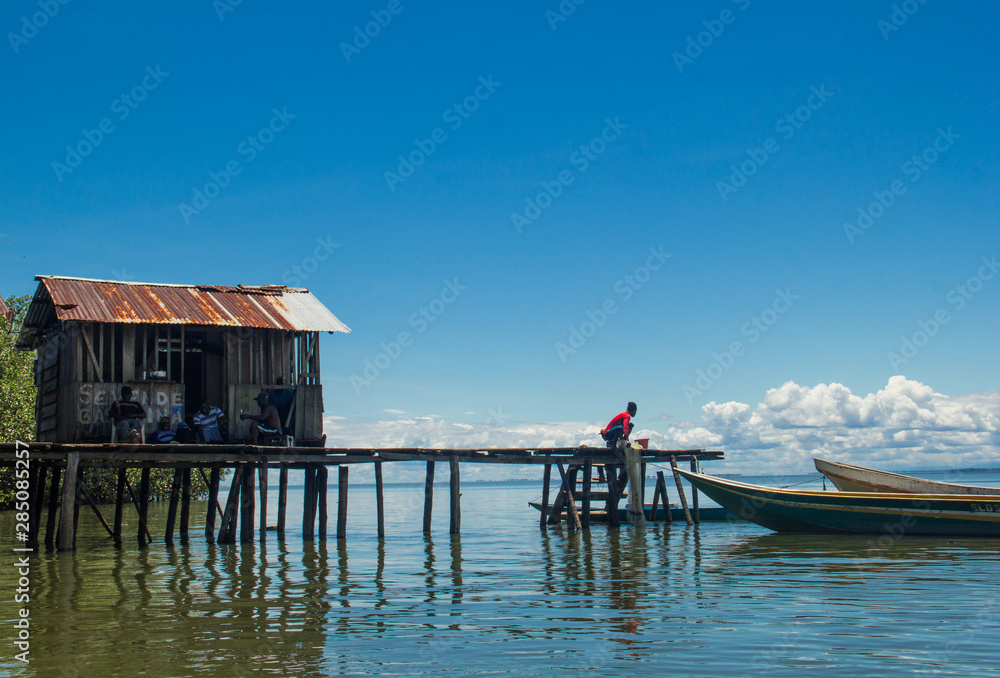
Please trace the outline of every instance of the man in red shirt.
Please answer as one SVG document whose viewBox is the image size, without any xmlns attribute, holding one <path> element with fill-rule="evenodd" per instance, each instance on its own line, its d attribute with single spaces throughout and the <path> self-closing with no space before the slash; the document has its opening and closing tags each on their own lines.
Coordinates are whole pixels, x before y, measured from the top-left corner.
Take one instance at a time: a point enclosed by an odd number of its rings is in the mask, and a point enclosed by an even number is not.
<svg viewBox="0 0 1000 678">
<path fill-rule="evenodd" d="M 631 422 L 631 418 L 635 415 L 637 408 L 636 403 L 629 401 L 626 411 L 616 415 L 601 432 L 602 437 L 606 441 L 609 448 L 615 448 L 619 439 L 623 439 L 627 440 L 630 433 L 634 426 Z"/>
</svg>

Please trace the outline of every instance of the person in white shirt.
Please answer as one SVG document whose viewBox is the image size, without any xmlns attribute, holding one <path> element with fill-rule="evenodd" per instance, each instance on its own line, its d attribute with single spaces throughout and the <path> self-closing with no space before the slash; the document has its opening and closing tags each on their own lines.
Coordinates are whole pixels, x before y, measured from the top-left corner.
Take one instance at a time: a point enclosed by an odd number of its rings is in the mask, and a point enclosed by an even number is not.
<svg viewBox="0 0 1000 678">
<path fill-rule="evenodd" d="M 220 408 L 209 405 L 207 401 L 203 401 L 198 412 L 193 417 L 194 428 L 200 440 L 207 443 L 218 442 L 229 443 L 228 425 L 228 418 Z"/>
</svg>

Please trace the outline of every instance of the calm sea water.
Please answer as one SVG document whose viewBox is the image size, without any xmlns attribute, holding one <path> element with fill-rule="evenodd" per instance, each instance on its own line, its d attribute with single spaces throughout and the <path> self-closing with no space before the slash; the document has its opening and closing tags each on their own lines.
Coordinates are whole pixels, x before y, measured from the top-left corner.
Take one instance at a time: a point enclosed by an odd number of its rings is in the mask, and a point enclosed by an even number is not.
<svg viewBox="0 0 1000 678">
<path fill-rule="evenodd" d="M 1000 676 L 1000 540 L 905 538 L 881 541 L 865 536 L 778 535 L 748 522 L 658 525 L 641 530 L 596 526 L 588 533 L 538 528 L 538 513 L 526 504 L 540 495 L 539 483 L 464 484 L 462 537 L 448 536 L 447 487 L 437 486 L 433 533 L 420 533 L 423 486 L 387 486 L 387 539 L 375 538 L 374 487 L 351 485 L 348 539 L 306 542 L 300 539 L 301 489 L 289 492 L 290 528 L 283 543 L 270 531 L 264 543 L 219 547 L 203 539 L 205 503 L 196 504 L 190 546 L 163 547 L 164 505 L 152 507 L 155 543 L 143 552 L 136 549 L 134 514 L 125 548 L 116 551 L 88 509 L 82 510 L 75 554 L 41 553 L 31 561 L 30 665 L 14 661 L 16 569 L 0 566 L 0 674 L 14 676 L 92 676 L 563 675 L 800 676 L 807 672 L 827 676 L 957 675 Z M 5 565 L 13 562 L 13 515 L 1 514 L 0 547 Z M 1000 486 L 998 474 L 940 475 L 940 479 Z M 787 486 L 816 476 L 740 479 Z M 336 526 L 336 474 L 330 474 L 331 536 Z"/>
</svg>

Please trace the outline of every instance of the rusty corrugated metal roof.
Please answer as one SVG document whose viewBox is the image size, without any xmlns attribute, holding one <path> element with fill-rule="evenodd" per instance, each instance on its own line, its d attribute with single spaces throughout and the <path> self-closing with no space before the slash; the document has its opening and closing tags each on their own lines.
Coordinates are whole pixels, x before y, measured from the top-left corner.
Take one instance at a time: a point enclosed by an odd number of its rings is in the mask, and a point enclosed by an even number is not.
<svg viewBox="0 0 1000 678">
<path fill-rule="evenodd" d="M 40 283 L 18 341 L 19 346 L 33 344 L 37 334 L 46 326 L 52 312 L 61 323 L 74 321 L 112 323 L 203 325 L 309 331 L 350 332 L 349 328 L 338 319 L 308 290 L 278 286 L 230 286 L 141 283 L 47 276 L 35 276 Z"/>
</svg>

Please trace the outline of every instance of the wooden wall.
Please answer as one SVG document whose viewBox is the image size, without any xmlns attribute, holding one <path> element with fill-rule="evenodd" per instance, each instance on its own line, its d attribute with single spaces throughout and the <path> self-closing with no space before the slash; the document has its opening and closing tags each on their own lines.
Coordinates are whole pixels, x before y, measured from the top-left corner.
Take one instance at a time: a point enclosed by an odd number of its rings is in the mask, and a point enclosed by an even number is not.
<svg viewBox="0 0 1000 678">
<path fill-rule="evenodd" d="M 184 414 L 193 414 L 197 403 L 184 401 L 200 395 L 229 414 L 233 438 L 247 437 L 247 422 L 238 422 L 239 409 L 257 413 L 253 398 L 263 386 L 270 390 L 281 376 L 287 388 L 296 388 L 296 439 L 317 440 L 322 437 L 322 395 L 320 381 L 319 333 L 209 326 L 199 327 L 85 323 L 72 322 L 47 334 L 39 348 L 36 370 L 36 431 L 39 441 L 79 442 L 85 439 L 110 439 L 110 425 L 106 412 L 124 384 L 128 383 L 145 407 L 148 402 L 156 413 L 150 415 L 147 434 L 153 431 L 161 413 L 171 414 L 175 424 Z M 203 383 L 193 392 L 183 384 L 185 360 L 198 360 Z M 176 379 L 163 381 L 142 381 L 144 369 L 156 369 L 157 363 Z M 187 332 L 204 336 L 204 345 L 190 351 L 185 339 Z M 187 412 L 175 413 L 176 407 L 187 408 Z"/>
</svg>

